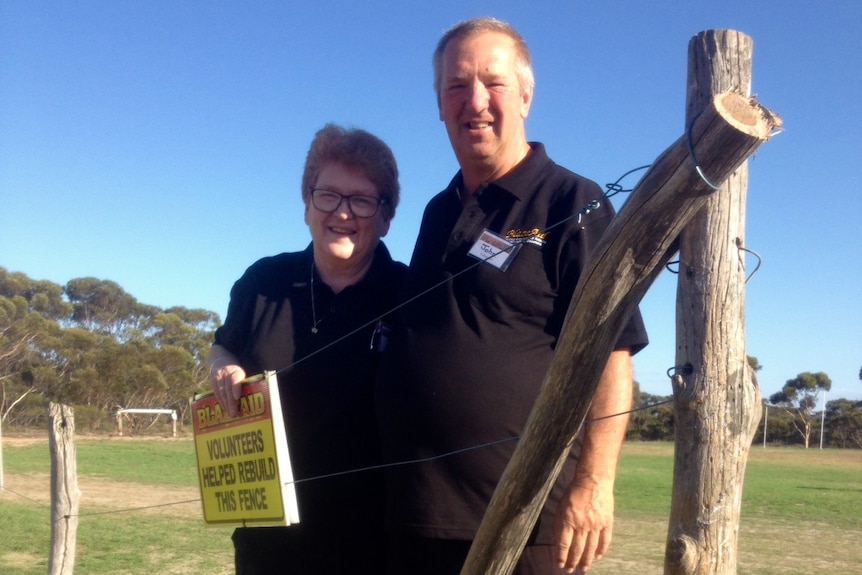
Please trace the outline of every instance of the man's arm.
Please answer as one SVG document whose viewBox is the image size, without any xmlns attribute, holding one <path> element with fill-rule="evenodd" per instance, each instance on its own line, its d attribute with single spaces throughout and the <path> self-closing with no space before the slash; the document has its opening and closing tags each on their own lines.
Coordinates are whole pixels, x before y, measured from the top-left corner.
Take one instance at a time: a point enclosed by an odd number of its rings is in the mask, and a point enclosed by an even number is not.
<svg viewBox="0 0 862 575">
<path fill-rule="evenodd" d="M 586 418 L 583 447 L 576 467 L 575 476 L 557 510 L 555 530 L 558 564 L 569 572 L 588 570 L 594 559 L 599 559 L 606 553 L 612 538 L 614 503 L 613 490 L 617 464 L 628 421 L 627 411 L 631 410 L 633 390 L 633 371 L 630 350 L 624 349 L 612 352 L 604 370 Z"/>
</svg>

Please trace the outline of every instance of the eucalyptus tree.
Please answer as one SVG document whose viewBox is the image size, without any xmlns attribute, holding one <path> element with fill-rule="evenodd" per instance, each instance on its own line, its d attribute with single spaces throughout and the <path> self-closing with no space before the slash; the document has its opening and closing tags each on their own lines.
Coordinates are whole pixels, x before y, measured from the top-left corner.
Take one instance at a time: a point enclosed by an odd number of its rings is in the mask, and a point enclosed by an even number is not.
<svg viewBox="0 0 862 575">
<path fill-rule="evenodd" d="M 28 425 L 43 417 L 48 400 L 86 408 L 86 413 L 107 415 L 119 407 L 171 407 L 185 413 L 189 397 L 205 384 L 204 357 L 220 320 L 218 315 L 210 311 L 176 306 L 165 309 L 140 303 L 115 282 L 88 277 L 73 279 L 63 286 L 48 281 L 34 280 L 19 272 L 10 272 L 0 266 L 0 416 L 18 418 L 14 423 Z"/>
<path fill-rule="evenodd" d="M 823 372 L 812 373 L 807 371 L 799 374 L 793 379 L 787 380 L 782 390 L 773 394 L 769 400 L 771 404 L 782 407 L 792 418 L 793 425 L 802 438 L 806 449 L 809 445 L 813 426 L 816 421 L 813 411 L 816 406 L 819 395 L 821 391 L 825 392 L 831 390 L 831 379 Z"/>
</svg>

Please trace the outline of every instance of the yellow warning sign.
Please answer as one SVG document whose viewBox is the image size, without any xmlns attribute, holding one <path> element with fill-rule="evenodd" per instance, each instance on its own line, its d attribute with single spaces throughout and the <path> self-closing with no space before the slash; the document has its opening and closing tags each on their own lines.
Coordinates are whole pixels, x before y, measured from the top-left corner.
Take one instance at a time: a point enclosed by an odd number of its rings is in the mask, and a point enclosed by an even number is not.
<svg viewBox="0 0 862 575">
<path fill-rule="evenodd" d="M 298 511 L 275 372 L 267 372 L 264 378 L 243 385 L 237 417 L 230 417 L 211 393 L 194 399 L 193 410 L 195 445 L 204 519 L 207 525 L 257 526 L 268 525 L 290 525 L 299 521 Z"/>
</svg>

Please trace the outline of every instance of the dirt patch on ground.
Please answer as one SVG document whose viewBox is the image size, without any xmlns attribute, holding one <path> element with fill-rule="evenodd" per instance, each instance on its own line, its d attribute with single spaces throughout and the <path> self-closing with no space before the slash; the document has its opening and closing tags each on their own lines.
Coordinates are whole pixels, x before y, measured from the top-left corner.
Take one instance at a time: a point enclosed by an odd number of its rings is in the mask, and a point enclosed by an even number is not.
<svg viewBox="0 0 862 575">
<path fill-rule="evenodd" d="M 2 438 L 3 444 L 12 447 L 24 447 L 37 444 L 48 444 L 48 439 L 45 433 L 35 434 L 37 433 L 29 433 L 10 435 L 5 432 Z"/>
<path fill-rule="evenodd" d="M 114 511 L 125 510 L 137 513 L 157 513 L 163 515 L 187 516 L 200 512 L 200 494 L 197 488 L 157 486 L 130 482 L 120 482 L 107 479 L 82 476 L 78 480 L 81 493 L 80 506 L 80 513 Z M 17 498 L 24 498 L 50 508 L 51 500 L 49 474 L 32 474 L 5 474 L 4 479 L 4 488 L 0 493 L 0 501 L 12 501 Z"/>
<path fill-rule="evenodd" d="M 75 442 L 106 441 L 123 441 L 127 442 L 144 441 L 173 441 L 189 439 L 190 435 L 184 435 L 180 434 L 176 438 L 169 435 L 127 435 L 121 436 L 112 434 L 108 435 L 80 434 L 75 432 L 74 438 Z M 47 445 L 49 440 L 47 432 L 43 431 L 16 431 L 12 433 L 4 430 L 2 438 L 3 444 L 12 447 L 23 447 L 38 444 L 43 444 Z"/>
<path fill-rule="evenodd" d="M 47 559 L 44 557 L 28 553 L 15 551 L 11 551 L 1 554 L 0 559 L 2 566 L 13 569 L 12 573 L 16 573 L 30 567 L 41 565 L 47 567 Z"/>
<path fill-rule="evenodd" d="M 200 512 L 200 491 L 194 487 L 151 485 L 86 476 L 78 476 L 79 488 L 81 492 L 80 513 L 122 510 L 132 510 L 137 513 L 154 513 L 183 516 Z M 26 474 L 6 474 L 4 476 L 4 489 L 0 491 L 0 501 L 13 501 L 17 498 L 25 498 L 50 508 L 51 500 L 49 474 L 30 473 Z M 23 447 L 49 443 L 45 433 L 3 434 L 3 445 L 11 447 Z M 100 441 L 133 441 L 163 439 L 170 442 L 175 439 L 149 436 L 135 436 L 129 437 L 76 435 L 75 442 Z"/>
</svg>

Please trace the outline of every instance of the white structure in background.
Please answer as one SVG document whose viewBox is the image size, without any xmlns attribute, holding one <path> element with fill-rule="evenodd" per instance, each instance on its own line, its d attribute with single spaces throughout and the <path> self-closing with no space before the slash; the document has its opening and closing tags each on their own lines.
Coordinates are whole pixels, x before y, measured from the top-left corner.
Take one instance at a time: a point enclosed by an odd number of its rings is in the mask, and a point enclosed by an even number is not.
<svg viewBox="0 0 862 575">
<path fill-rule="evenodd" d="M 123 435 L 122 416 L 125 414 L 130 414 L 134 413 L 141 414 L 156 414 L 154 415 L 166 414 L 170 415 L 172 420 L 172 433 L 173 437 L 177 437 L 177 414 L 176 410 L 170 409 L 142 409 L 121 409 L 116 412 L 116 416 L 118 429 L 118 433 L 121 437 Z"/>
</svg>

